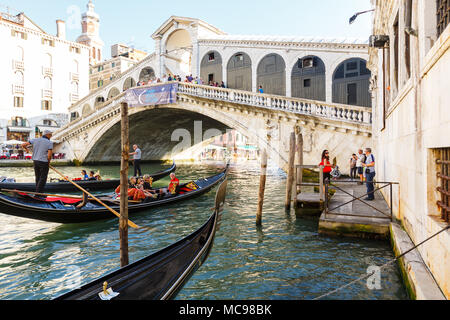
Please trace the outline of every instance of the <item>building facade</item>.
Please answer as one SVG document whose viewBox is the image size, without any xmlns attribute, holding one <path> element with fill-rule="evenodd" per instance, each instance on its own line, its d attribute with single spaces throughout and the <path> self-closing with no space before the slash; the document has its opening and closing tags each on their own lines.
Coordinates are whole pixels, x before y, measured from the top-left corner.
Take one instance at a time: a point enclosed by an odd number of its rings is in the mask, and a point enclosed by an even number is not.
<svg viewBox="0 0 450 320">
<path fill-rule="evenodd" d="M 402 224 L 414 243 L 418 244 L 449 225 L 450 221 L 450 171 L 450 114 L 449 110 L 450 92 L 449 68 L 450 64 L 450 3 L 446 0 L 372 0 L 376 12 L 374 18 L 372 47 L 370 51 L 369 67 L 373 75 L 373 136 L 375 149 L 377 180 L 399 182 L 399 187 L 393 190 L 393 211 Z M 450 229 L 422 245 L 418 249 L 425 263 L 445 296 L 450 299 Z M 390 194 L 384 194 L 389 200 Z"/>
<path fill-rule="evenodd" d="M 89 91 L 88 79 L 89 75 L 89 48 L 81 44 L 65 40 L 65 26 L 63 21 L 57 20 L 57 28 L 58 32 L 56 36 L 48 34 L 24 14 L 12 15 L 2 12 L 0 20 L 0 41 L 5 49 L 0 55 L 0 69 L 4 75 L 0 80 L 0 126 L 0 141 L 15 139 L 23 141 L 40 134 L 42 128 L 45 127 L 44 123 L 53 125 L 57 122 L 62 125 L 59 121 L 68 113 L 68 107 L 79 100 L 83 96 L 87 95 Z M 43 119 L 36 122 L 30 119 L 47 115 L 48 119 Z"/>
<path fill-rule="evenodd" d="M 144 51 L 138 50 L 120 44 L 111 45 L 111 54 L 112 58 L 110 59 L 90 66 L 90 74 L 89 78 L 91 91 L 96 90 L 116 79 L 124 72 L 132 67 L 137 63 L 147 56 L 147 55 Z M 111 92 L 112 96 L 117 93 Z M 98 102 L 104 102 L 102 99 Z M 111 98 L 109 95 L 106 99 Z"/>
</svg>

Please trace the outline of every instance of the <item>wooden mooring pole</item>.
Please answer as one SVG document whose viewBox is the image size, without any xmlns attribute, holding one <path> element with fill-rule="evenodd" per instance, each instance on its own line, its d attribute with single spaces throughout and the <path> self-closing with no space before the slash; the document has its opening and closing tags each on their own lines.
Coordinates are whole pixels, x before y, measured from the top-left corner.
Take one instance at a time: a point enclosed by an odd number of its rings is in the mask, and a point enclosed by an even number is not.
<svg viewBox="0 0 450 320">
<path fill-rule="evenodd" d="M 129 159 L 129 128 L 128 107 L 128 103 L 121 103 L 121 139 L 122 153 L 121 160 L 120 183 L 120 215 L 119 224 L 120 246 L 120 254 L 121 266 L 124 267 L 129 264 L 128 243 L 128 181 Z"/>
<path fill-rule="evenodd" d="M 290 211 L 291 205 L 294 178 L 295 170 L 294 166 L 295 162 L 296 146 L 296 139 L 295 132 L 293 132 L 290 136 L 289 162 L 288 163 L 288 173 L 286 189 L 285 207 L 286 211 Z"/>
<path fill-rule="evenodd" d="M 297 137 L 297 145 L 298 161 L 298 165 L 302 166 L 304 165 L 303 154 L 303 148 L 304 150 L 303 143 L 303 136 L 300 132 Z M 301 185 L 303 182 L 303 168 L 299 169 L 302 171 L 298 172 L 297 173 L 296 179 L 297 189 L 297 194 L 301 193 Z"/>
<path fill-rule="evenodd" d="M 294 208 L 297 209 L 298 207 L 298 195 L 302 192 L 301 187 L 301 186 L 303 182 L 303 167 L 302 167 L 304 163 L 303 156 L 303 136 L 300 132 L 297 136 L 296 146 L 297 148 L 297 165 L 301 167 L 295 167 L 295 184 L 296 186 L 295 191 L 294 204 Z"/>
<path fill-rule="evenodd" d="M 261 167 L 260 180 L 260 184 L 258 198 L 258 204 L 256 218 L 256 225 L 261 227 L 262 223 L 262 216 L 264 199 L 265 189 L 266 180 L 267 168 L 267 151 L 264 149 L 262 149 L 261 156 Z"/>
</svg>

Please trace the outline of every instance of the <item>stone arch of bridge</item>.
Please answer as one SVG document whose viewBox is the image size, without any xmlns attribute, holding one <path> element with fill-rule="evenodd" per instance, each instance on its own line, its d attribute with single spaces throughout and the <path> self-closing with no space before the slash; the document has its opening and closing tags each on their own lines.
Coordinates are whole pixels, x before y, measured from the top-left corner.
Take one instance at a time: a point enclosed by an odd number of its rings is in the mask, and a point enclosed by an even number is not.
<svg viewBox="0 0 450 320">
<path fill-rule="evenodd" d="M 261 147 L 276 149 L 267 142 L 264 130 L 260 132 L 254 129 L 252 124 L 246 123 L 238 117 L 231 116 L 224 111 L 212 108 L 187 104 L 180 105 L 171 105 L 156 107 L 144 107 L 130 109 L 130 143 L 139 145 L 143 151 L 143 160 L 168 160 L 175 156 L 173 150 L 186 142 L 184 138 L 180 140 L 184 134 L 190 138 L 193 146 L 203 142 L 203 138 L 211 138 L 218 135 L 214 132 L 226 133 L 227 130 L 235 129 L 253 141 Z M 85 142 L 83 153 L 80 158 L 87 162 L 110 161 L 120 161 L 120 113 L 110 119 L 108 123 L 92 130 Z M 180 139 L 176 141 L 171 141 L 173 137 Z"/>
</svg>

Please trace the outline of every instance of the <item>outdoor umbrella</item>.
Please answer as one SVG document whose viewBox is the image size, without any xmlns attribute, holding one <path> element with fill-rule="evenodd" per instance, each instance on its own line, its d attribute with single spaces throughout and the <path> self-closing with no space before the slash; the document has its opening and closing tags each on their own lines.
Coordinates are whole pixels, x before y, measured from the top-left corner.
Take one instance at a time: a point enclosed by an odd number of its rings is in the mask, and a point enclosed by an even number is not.
<svg viewBox="0 0 450 320">
<path fill-rule="evenodd" d="M 16 140 L 10 140 L 2 142 L 3 145 L 13 145 L 11 146 L 18 145 L 22 145 L 24 142 Z"/>
</svg>

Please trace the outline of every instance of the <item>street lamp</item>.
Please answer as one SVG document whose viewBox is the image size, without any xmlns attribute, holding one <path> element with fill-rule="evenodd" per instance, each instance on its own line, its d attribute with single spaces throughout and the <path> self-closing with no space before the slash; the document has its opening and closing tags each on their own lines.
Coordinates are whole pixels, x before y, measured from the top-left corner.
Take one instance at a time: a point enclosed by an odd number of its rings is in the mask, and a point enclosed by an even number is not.
<svg viewBox="0 0 450 320">
<path fill-rule="evenodd" d="M 349 20 L 349 24 L 352 24 L 356 19 L 359 15 L 366 13 L 375 11 L 375 9 L 371 9 L 373 10 L 370 10 L 359 12 L 352 16 Z"/>
</svg>

